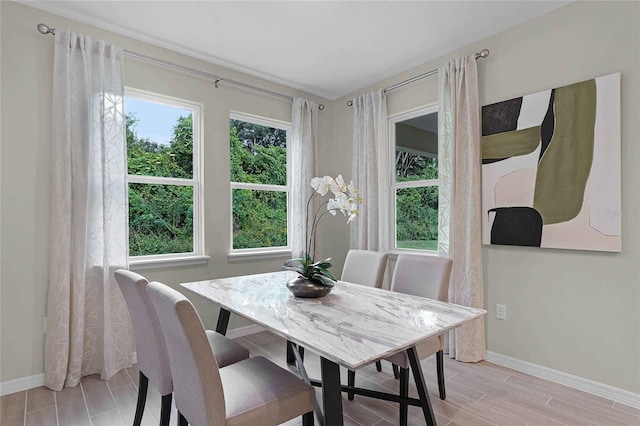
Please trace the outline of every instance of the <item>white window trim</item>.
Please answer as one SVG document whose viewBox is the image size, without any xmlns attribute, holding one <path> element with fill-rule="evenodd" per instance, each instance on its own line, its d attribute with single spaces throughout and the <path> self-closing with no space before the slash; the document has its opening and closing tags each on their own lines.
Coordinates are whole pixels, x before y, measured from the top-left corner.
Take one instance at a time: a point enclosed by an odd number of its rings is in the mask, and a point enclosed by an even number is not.
<svg viewBox="0 0 640 426">
<path fill-rule="evenodd" d="M 162 104 L 192 111 L 193 129 L 193 170 L 192 179 L 135 175 L 127 175 L 127 184 L 132 183 L 191 186 L 193 190 L 193 252 L 138 256 L 128 256 L 129 265 L 137 270 L 144 269 L 202 264 L 207 262 L 209 257 L 204 254 L 204 240 L 202 186 L 202 160 L 201 149 L 203 145 L 203 114 L 204 104 L 129 87 L 125 87 L 125 97 Z"/>
<path fill-rule="evenodd" d="M 232 110 L 228 119 L 248 122 L 267 127 L 277 128 L 286 131 L 286 168 L 287 172 L 286 181 L 286 185 L 277 185 L 250 183 L 236 182 L 230 181 L 230 200 L 229 204 L 231 221 L 229 227 L 229 246 L 228 261 L 239 261 L 281 257 L 284 258 L 290 258 L 292 253 L 291 244 L 291 229 L 292 225 L 291 206 L 291 123 L 279 120 Z M 286 192 L 287 222 L 287 246 L 279 246 L 259 248 L 237 249 L 233 249 L 233 189 L 241 189 Z"/>
<path fill-rule="evenodd" d="M 183 266 L 203 265 L 209 261 L 210 256 L 202 255 L 186 255 L 178 257 L 178 255 L 157 255 L 155 256 L 138 256 L 129 261 L 129 267 L 133 270 L 142 270 L 168 268 Z"/>
<path fill-rule="evenodd" d="M 249 261 L 262 259 L 281 258 L 286 260 L 292 258 L 292 250 L 287 247 L 272 247 L 268 248 L 246 249 L 236 249 L 229 253 L 227 257 L 228 261 L 230 262 Z"/>
<path fill-rule="evenodd" d="M 389 174 L 388 196 L 389 204 L 389 222 L 388 226 L 389 250 L 390 255 L 395 257 L 399 254 L 406 253 L 428 255 L 438 255 L 438 250 L 424 250 L 400 248 L 397 247 L 396 228 L 396 193 L 397 189 L 439 186 L 440 179 L 418 180 L 402 182 L 396 182 L 395 176 L 396 170 L 395 163 L 396 153 L 395 141 L 396 139 L 395 124 L 399 122 L 420 116 L 438 112 L 440 105 L 436 102 L 422 106 L 395 114 L 388 117 L 389 144 L 388 142 Z M 400 149 L 408 152 L 419 153 L 411 149 L 404 148 Z"/>
</svg>

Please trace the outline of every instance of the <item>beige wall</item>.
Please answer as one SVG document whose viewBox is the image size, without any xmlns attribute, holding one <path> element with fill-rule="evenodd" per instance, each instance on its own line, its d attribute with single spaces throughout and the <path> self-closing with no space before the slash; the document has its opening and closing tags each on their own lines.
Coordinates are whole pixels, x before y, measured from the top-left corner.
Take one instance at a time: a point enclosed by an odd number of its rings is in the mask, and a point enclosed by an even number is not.
<svg viewBox="0 0 640 426">
<path fill-rule="evenodd" d="M 483 259 L 487 317 L 488 350 L 640 394 L 640 194 L 638 190 L 640 149 L 638 142 L 640 135 L 640 2 L 579 2 L 401 74 L 339 100 L 334 104 L 333 127 L 334 153 L 346 151 L 346 158 L 336 167 L 344 169 L 350 164 L 350 149 L 345 142 L 351 140 L 352 112 L 346 105 L 346 100 L 361 93 L 390 85 L 434 68 L 451 58 L 476 52 L 484 48 L 491 49 L 491 57 L 478 61 L 480 100 L 483 105 L 620 71 L 622 75 L 622 143 L 623 245 L 621 254 L 499 246 L 483 246 Z M 388 93 L 388 114 L 394 114 L 437 101 L 437 77 L 431 77 Z M 339 253 L 348 250 L 348 239 L 336 237 L 326 244 L 328 252 Z M 495 320 L 495 303 L 507 304 L 508 320 Z"/>
<path fill-rule="evenodd" d="M 112 42 L 127 49 L 242 81 L 293 96 L 307 97 L 326 104 L 328 108 L 320 114 L 319 139 L 326 139 L 330 131 L 330 101 L 318 98 L 124 37 L 11 2 L 1 2 L 2 142 L 1 151 L 2 210 L 1 273 L 1 373 L 0 382 L 42 373 L 44 368 L 43 318 L 46 310 L 48 267 L 50 145 L 53 37 L 40 35 L 36 30 L 36 24 L 43 22 L 60 30 L 68 29 Z M 146 276 L 172 285 L 184 281 L 275 270 L 279 269 L 285 259 L 228 263 L 227 256 L 230 216 L 228 130 L 229 110 L 235 110 L 286 121 L 291 120 L 291 103 L 285 100 L 242 90 L 222 84 L 218 90 L 210 81 L 147 63 L 127 58 L 125 64 L 125 82 L 127 86 L 200 102 L 204 105 L 204 197 L 206 253 L 212 257 L 206 266 L 143 271 Z M 214 327 L 218 311 L 205 302 L 196 298 L 195 302 L 207 326 Z M 248 324 L 232 317 L 230 327 Z"/>
</svg>

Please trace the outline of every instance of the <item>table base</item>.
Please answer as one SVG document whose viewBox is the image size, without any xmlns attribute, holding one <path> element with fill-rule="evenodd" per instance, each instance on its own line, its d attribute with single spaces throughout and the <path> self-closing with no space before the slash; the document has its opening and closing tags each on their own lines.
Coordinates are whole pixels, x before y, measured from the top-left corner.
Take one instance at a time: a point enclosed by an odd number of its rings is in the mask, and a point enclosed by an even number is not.
<svg viewBox="0 0 640 426">
<path fill-rule="evenodd" d="M 339 365 L 321 356 L 321 367 L 322 381 L 309 379 L 303 364 L 304 348 L 287 340 L 287 364 L 293 364 L 293 359 L 304 382 L 323 389 L 323 396 L 322 411 L 316 401 L 314 410 L 320 425 L 343 426 L 342 392 L 348 393 L 409 405 L 422 407 L 427 426 L 437 426 L 421 367 L 415 347 L 409 348 L 407 352 L 419 396 L 418 399 L 351 386 L 345 386 L 340 383 L 340 376 Z M 217 333 L 225 335 L 227 330 L 230 314 L 228 310 L 221 308 L 216 328 Z"/>
<path fill-rule="evenodd" d="M 287 356 L 291 353 L 300 374 L 305 382 L 315 387 L 323 388 L 323 411 L 316 402 L 315 410 L 320 426 L 329 425 L 342 425 L 342 401 L 341 396 L 342 392 L 408 405 L 422 407 L 427 426 L 437 426 L 420 363 L 414 346 L 407 350 L 417 389 L 418 389 L 419 399 L 352 386 L 344 385 L 340 383 L 339 365 L 337 371 L 333 370 L 334 363 L 321 357 L 321 367 L 322 381 L 309 378 L 304 367 L 302 358 L 305 349 L 287 340 Z M 335 389 L 329 401 L 325 396 L 325 390 Z M 326 413 L 330 413 L 330 418 L 334 418 L 333 423 L 325 422 Z M 406 426 L 407 419 L 401 420 L 400 426 Z"/>
</svg>

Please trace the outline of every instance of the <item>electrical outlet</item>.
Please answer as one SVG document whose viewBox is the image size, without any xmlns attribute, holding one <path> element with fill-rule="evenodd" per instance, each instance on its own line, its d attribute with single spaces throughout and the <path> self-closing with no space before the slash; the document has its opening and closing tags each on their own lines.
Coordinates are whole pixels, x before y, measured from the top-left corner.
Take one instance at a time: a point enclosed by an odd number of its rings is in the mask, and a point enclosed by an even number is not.
<svg viewBox="0 0 640 426">
<path fill-rule="evenodd" d="M 501 320 L 505 320 L 507 319 L 506 306 L 507 305 L 496 304 L 496 318 Z"/>
</svg>

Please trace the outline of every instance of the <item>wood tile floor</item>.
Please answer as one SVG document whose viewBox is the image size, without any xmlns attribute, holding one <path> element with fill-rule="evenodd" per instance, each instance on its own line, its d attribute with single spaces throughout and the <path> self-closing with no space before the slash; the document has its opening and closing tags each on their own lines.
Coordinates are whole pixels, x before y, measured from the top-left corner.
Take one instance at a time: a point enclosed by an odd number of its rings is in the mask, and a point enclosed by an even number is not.
<svg viewBox="0 0 640 426">
<path fill-rule="evenodd" d="M 437 384 L 435 372 L 435 361 L 433 356 L 422 363 L 438 425 L 454 426 L 465 425 L 471 426 L 580 425 L 640 425 L 640 410 L 599 397 L 486 362 L 475 364 L 460 363 L 446 358 L 445 367 L 447 398 L 444 402 L 437 397 Z M 1 426 L 25 425 L 80 426 L 132 426 L 136 402 L 138 370 L 134 368 L 123 370 L 105 383 L 96 376 L 85 377 L 78 386 L 55 393 L 42 387 L 1 397 Z M 357 396 L 352 402 L 343 396 L 345 426 L 389 426 L 398 424 L 398 409 L 394 404 Z M 285 341 L 267 331 L 236 339 L 250 350 L 252 356 L 261 355 L 284 367 Z M 398 383 L 393 377 L 390 364 L 383 362 L 383 371 L 379 374 L 372 365 L 357 371 L 356 385 L 396 393 Z M 150 385 L 143 425 L 157 425 L 160 411 L 160 396 Z M 305 355 L 305 365 L 310 376 L 319 379 L 319 357 L 307 351 Z M 426 424 L 418 407 L 409 407 L 409 425 Z M 286 423 L 287 426 L 301 425 L 299 418 Z M 342 381 L 346 384 L 346 370 L 342 369 Z M 175 408 L 170 423 L 175 424 Z M 411 393 L 416 396 L 415 386 L 411 385 Z"/>
</svg>

